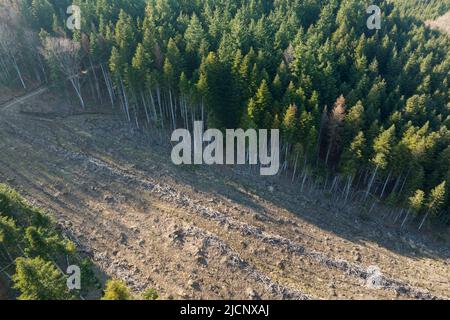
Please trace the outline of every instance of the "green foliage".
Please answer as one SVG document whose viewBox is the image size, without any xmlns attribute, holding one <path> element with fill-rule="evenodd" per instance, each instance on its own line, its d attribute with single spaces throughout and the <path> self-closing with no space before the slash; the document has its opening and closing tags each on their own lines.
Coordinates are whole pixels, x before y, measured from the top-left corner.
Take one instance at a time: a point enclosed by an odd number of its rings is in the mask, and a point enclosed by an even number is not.
<svg viewBox="0 0 450 320">
<path fill-rule="evenodd" d="M 434 0 L 394 0 L 394 3 L 397 9 L 404 14 L 416 17 L 420 19 L 429 19 L 436 18 L 444 14 L 450 10 L 450 4 L 448 1 Z"/>
<path fill-rule="evenodd" d="M 421 190 L 417 190 L 413 196 L 409 198 L 409 204 L 412 209 L 415 213 L 419 213 L 422 209 L 424 205 L 425 195 L 425 193 Z"/>
<path fill-rule="evenodd" d="M 271 113 L 271 109 L 273 105 L 273 100 L 268 86 L 266 80 L 262 80 L 261 84 L 254 98 L 250 100 L 248 107 L 248 113 L 251 119 L 255 125 L 259 128 L 266 128 L 268 129 L 272 127 L 273 118 Z"/>
<path fill-rule="evenodd" d="M 19 238 L 19 230 L 17 227 L 13 218 L 7 217 L 0 215 L 0 243 L 4 245 L 6 247 L 13 247 L 17 242 Z"/>
<path fill-rule="evenodd" d="M 360 131 L 350 144 L 349 148 L 345 150 L 342 156 L 342 166 L 341 171 L 346 175 L 354 176 L 357 172 L 357 170 L 363 166 L 365 160 L 364 155 L 365 157 L 365 149 L 366 141 L 364 135 L 362 131 Z"/>
<path fill-rule="evenodd" d="M 159 299 L 159 295 L 158 293 L 155 289 L 149 288 L 151 289 L 147 289 L 143 294 L 143 299 L 146 300 L 157 300 Z"/>
<path fill-rule="evenodd" d="M 445 190 L 446 183 L 445 181 L 440 184 L 431 190 L 427 205 L 429 210 L 434 214 L 436 214 L 441 208 L 444 203 L 446 194 L 446 188 Z"/>
<path fill-rule="evenodd" d="M 10 215 L 14 212 L 27 207 L 27 206 L 23 200 L 17 192 L 4 184 L 0 184 L 0 212 Z"/>
<path fill-rule="evenodd" d="M 86 261 L 78 258 L 75 245 L 70 241 L 66 239 L 57 231 L 53 222 L 46 214 L 31 206 L 16 192 L 5 185 L 0 185 L 0 197 L 2 206 L 0 212 L 0 265 L 8 267 L 2 271 L 12 275 L 13 287 L 18 293 L 17 299 L 30 300 L 74 299 L 77 297 L 69 291 L 66 284 L 66 276 L 63 269 L 67 268 L 67 259 L 82 268 L 82 286 L 83 292 L 88 292 L 96 281 L 92 265 Z"/>
<path fill-rule="evenodd" d="M 132 296 L 129 291 L 128 287 L 126 286 L 125 282 L 118 280 L 109 280 L 106 284 L 106 286 L 102 300 L 131 300 Z"/>
<path fill-rule="evenodd" d="M 395 126 L 391 126 L 390 128 L 381 132 L 377 137 L 374 142 L 374 148 L 373 146 L 375 156 L 373 157 L 371 161 L 375 166 L 384 170 L 387 168 L 391 160 L 393 146 L 395 137 Z"/>
<path fill-rule="evenodd" d="M 31 20 L 32 25 L 36 28 L 42 28 L 48 31 L 52 31 L 52 25 L 54 13 L 54 10 L 51 4 L 48 0 L 31 0 L 31 14 L 32 22 Z"/>
<path fill-rule="evenodd" d="M 15 289 L 19 290 L 20 294 L 18 299 L 23 300 L 64 300 L 73 299 L 73 296 L 67 291 L 66 278 L 61 273 L 53 264 L 52 262 L 47 262 L 39 257 L 36 258 L 16 258 L 16 273 L 13 277 Z"/>
<path fill-rule="evenodd" d="M 297 107 L 294 105 L 290 105 L 286 111 L 281 125 L 283 133 L 283 137 L 287 142 L 292 143 L 295 137 L 297 129 Z"/>
<path fill-rule="evenodd" d="M 200 77 L 197 83 L 197 87 L 203 97 L 206 109 L 208 113 L 208 124 L 210 127 L 223 128 L 234 128 L 238 126 L 242 113 L 240 110 L 238 84 L 234 80 L 234 76 L 227 63 L 220 61 L 216 54 L 210 52 L 208 56 L 204 59 L 200 68 Z"/>
<path fill-rule="evenodd" d="M 77 0 L 83 11 L 82 27 L 89 40 L 83 41 L 79 33 L 69 34 L 87 49 L 82 64 L 87 67 L 91 61 L 108 67 L 119 99 L 125 100 L 120 93 L 125 90 L 137 124 L 151 113 L 158 127 L 177 126 L 188 118 L 205 118 L 208 126 L 222 129 L 240 126 L 259 128 L 278 128 L 282 129 L 283 145 L 289 145 L 288 154 L 295 154 L 294 149 L 301 145 L 308 167 L 315 168 L 317 176 L 323 168 L 334 174 L 362 175 L 368 171 L 378 170 L 373 182 L 380 185 L 379 178 L 386 178 L 386 192 L 394 194 L 404 204 L 418 188 L 428 194 L 439 183 L 446 181 L 446 196 L 440 210 L 448 210 L 449 200 L 448 194 L 450 161 L 448 155 L 450 115 L 449 100 L 450 65 L 449 61 L 450 37 L 427 28 L 423 20 L 436 18 L 450 9 L 449 1 L 431 0 L 408 0 L 376 1 L 382 12 L 382 29 L 374 31 L 367 29 L 366 2 L 357 0 L 251 1 Z M 25 22 L 14 25 L 19 37 L 29 27 L 41 35 L 60 36 L 61 29 L 66 32 L 64 11 L 70 1 L 24 0 L 21 10 Z M 17 55 L 25 70 L 34 70 L 39 59 L 27 57 L 28 50 L 19 50 Z M 320 110 L 327 110 L 321 117 Z M 13 64 L 6 60 L 3 65 Z M 149 105 L 155 108 L 149 112 Z"/>
</svg>

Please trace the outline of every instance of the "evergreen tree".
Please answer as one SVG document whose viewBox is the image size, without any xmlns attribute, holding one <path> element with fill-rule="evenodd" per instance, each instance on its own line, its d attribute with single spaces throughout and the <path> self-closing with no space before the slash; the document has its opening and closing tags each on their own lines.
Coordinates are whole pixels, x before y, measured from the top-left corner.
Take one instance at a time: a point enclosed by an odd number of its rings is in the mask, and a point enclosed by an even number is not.
<svg viewBox="0 0 450 320">
<path fill-rule="evenodd" d="M 355 137 L 348 148 L 343 152 L 340 162 L 341 170 L 344 175 L 351 176 L 355 176 L 358 170 L 364 166 L 365 160 L 365 156 L 364 151 L 366 143 L 365 136 L 364 138 L 364 134 L 361 130 Z"/>
<path fill-rule="evenodd" d="M 446 193 L 446 182 L 444 181 L 439 185 L 432 189 L 427 202 L 427 212 L 424 217 L 419 227 L 419 231 L 421 229 L 429 215 L 431 214 L 433 215 L 437 214 L 442 207 L 445 201 Z"/>
<path fill-rule="evenodd" d="M 417 189 L 413 196 L 409 198 L 409 204 L 412 209 L 415 212 L 413 213 L 419 214 L 424 206 L 425 194 L 422 190 L 419 189 L 418 191 Z"/>
<path fill-rule="evenodd" d="M 13 277 L 14 283 L 14 288 L 20 292 L 18 299 L 23 300 L 63 300 L 72 299 L 73 297 L 68 291 L 65 278 L 57 268 L 50 262 L 45 262 L 42 258 L 38 257 L 33 259 L 29 258 L 20 258 L 16 259 L 16 272 Z"/>
<path fill-rule="evenodd" d="M 269 90 L 266 80 L 262 80 L 261 84 L 257 92 L 253 98 L 250 102 L 248 106 L 248 113 L 251 120 L 255 123 L 258 128 L 265 129 L 270 129 L 273 122 L 273 118 L 271 113 L 273 101 L 272 96 Z"/>
<path fill-rule="evenodd" d="M 327 126 L 328 140 L 327 152 L 325 161 L 326 165 L 330 159 L 337 159 L 341 151 L 342 143 L 342 129 L 345 117 L 346 110 L 345 99 L 342 95 L 337 100 L 329 117 Z"/>
<path fill-rule="evenodd" d="M 132 297 L 129 291 L 129 290 L 124 282 L 119 280 L 111 280 L 107 281 L 106 286 L 102 300 L 132 300 Z"/>
</svg>

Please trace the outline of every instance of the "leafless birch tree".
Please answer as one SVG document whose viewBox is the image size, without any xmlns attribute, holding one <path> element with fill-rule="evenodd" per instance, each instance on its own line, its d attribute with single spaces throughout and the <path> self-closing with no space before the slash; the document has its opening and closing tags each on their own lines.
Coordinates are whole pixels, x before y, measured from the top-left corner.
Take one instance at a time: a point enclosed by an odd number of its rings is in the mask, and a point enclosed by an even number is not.
<svg viewBox="0 0 450 320">
<path fill-rule="evenodd" d="M 54 64 L 72 85 L 80 101 L 82 107 L 85 108 L 85 104 L 82 96 L 80 83 L 81 65 L 80 51 L 81 47 L 80 44 L 69 39 L 65 38 L 57 38 L 49 37 L 44 40 L 44 46 L 43 53 L 49 64 Z"/>
</svg>

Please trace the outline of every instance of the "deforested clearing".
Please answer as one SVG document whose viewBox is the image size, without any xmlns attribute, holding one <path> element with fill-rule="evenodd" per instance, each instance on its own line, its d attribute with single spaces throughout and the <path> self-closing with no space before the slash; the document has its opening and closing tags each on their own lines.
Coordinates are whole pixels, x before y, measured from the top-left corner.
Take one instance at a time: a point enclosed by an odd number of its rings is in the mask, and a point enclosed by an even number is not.
<svg viewBox="0 0 450 320">
<path fill-rule="evenodd" d="M 440 30 L 450 35 L 450 11 L 444 15 L 432 21 L 428 21 L 427 24 L 429 26 L 432 28 Z"/>
<path fill-rule="evenodd" d="M 445 244 L 447 231 L 443 230 L 436 234 L 425 232 L 418 233 L 415 228 L 398 229 L 401 223 L 397 213 L 381 206 L 368 215 L 357 206 L 341 205 L 318 191 L 299 192 L 299 184 L 292 184 L 290 180 L 262 179 L 247 168 L 179 167 L 166 160 L 171 149 L 159 144 L 157 135 L 124 128 L 122 120 L 105 107 L 85 113 L 76 106 L 64 107 L 60 100 L 47 93 L 37 99 L 15 106 L 0 114 L 0 180 L 7 181 L 35 204 L 51 211 L 66 234 L 110 277 L 124 279 L 135 293 L 150 287 L 157 288 L 162 298 L 249 299 L 257 297 L 268 299 L 427 299 L 450 297 L 448 282 L 449 251 Z M 381 270 L 381 286 L 375 287 L 368 285 L 373 265 Z"/>
</svg>

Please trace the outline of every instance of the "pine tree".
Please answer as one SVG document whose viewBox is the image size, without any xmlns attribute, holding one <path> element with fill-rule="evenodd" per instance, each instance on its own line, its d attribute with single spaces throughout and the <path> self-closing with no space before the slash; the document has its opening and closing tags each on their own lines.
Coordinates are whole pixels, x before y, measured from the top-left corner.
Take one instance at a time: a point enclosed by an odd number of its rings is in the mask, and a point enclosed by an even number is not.
<svg viewBox="0 0 450 320">
<path fill-rule="evenodd" d="M 283 92 L 283 87 L 281 79 L 281 77 L 277 74 L 274 79 L 272 83 L 272 88 L 273 96 L 276 101 L 278 101 L 282 98 Z"/>
<path fill-rule="evenodd" d="M 18 250 L 16 244 L 20 241 L 19 234 L 19 229 L 16 224 L 13 218 L 7 217 L 0 215 L 0 244 L 3 249 L 8 257 L 10 263 L 12 263 L 13 258 L 16 254 Z M 0 213 L 1 215 L 1 210 Z"/>
<path fill-rule="evenodd" d="M 136 42 L 136 30 L 134 22 L 131 16 L 122 9 L 119 14 L 119 18 L 115 27 L 114 36 L 114 40 L 120 56 L 121 62 L 120 70 L 124 76 L 125 64 L 130 63 L 135 52 Z"/>
<path fill-rule="evenodd" d="M 437 214 L 443 205 L 445 201 L 446 193 L 446 182 L 444 181 L 439 185 L 432 189 L 427 202 L 427 211 L 420 225 L 419 226 L 419 230 L 422 228 L 426 220 L 430 214 L 434 215 Z"/>
<path fill-rule="evenodd" d="M 294 83 L 291 81 L 288 86 L 284 94 L 283 100 L 283 104 L 285 105 L 296 104 L 298 103 L 298 98 L 296 92 Z"/>
<path fill-rule="evenodd" d="M 50 88 L 62 89 L 68 78 L 83 106 L 81 90 L 88 87 L 101 103 L 103 91 L 108 93 L 112 105 L 119 101 L 128 119 L 133 116 L 138 127 L 142 116 L 146 116 L 148 122 L 153 115 L 165 130 L 164 122 L 169 119 L 174 127 L 186 118 L 202 117 L 211 126 L 222 128 L 233 127 L 243 124 L 247 127 L 281 127 L 288 108 L 296 105 L 296 133 L 289 143 L 291 149 L 300 144 L 304 154 L 310 157 L 306 143 L 315 151 L 315 160 L 323 159 L 332 171 L 338 166 L 341 172 L 358 172 L 365 183 L 370 182 L 370 169 L 381 195 L 387 192 L 404 202 L 417 188 L 429 194 L 433 186 L 448 179 L 449 160 L 441 155 L 448 145 L 447 137 L 450 120 L 448 113 L 449 65 L 446 60 L 449 45 L 444 35 L 429 32 L 418 19 L 415 28 L 405 28 L 405 11 L 399 10 L 404 0 L 383 7 L 383 32 L 367 30 L 364 3 L 353 0 L 321 2 L 317 0 L 303 1 L 190 1 L 163 0 L 145 1 L 105 0 L 75 1 L 82 9 L 82 31 L 71 31 L 66 28 L 64 11 L 72 1 L 36 0 L 7 0 L 0 3 L 0 85 L 27 87 L 28 83 L 49 81 Z M 61 43 L 69 41 L 80 48 L 69 77 L 54 59 L 44 59 L 40 47 L 46 47 L 46 39 Z M 380 139 L 380 129 L 394 126 L 401 136 L 393 137 L 389 152 L 374 149 L 375 140 Z M 345 97 L 345 103 L 349 108 L 343 121 L 336 121 L 335 109 L 321 115 L 322 107 L 332 105 L 340 93 Z M 271 99 L 270 103 L 258 96 L 263 80 L 267 84 Z M 358 166 L 350 153 L 356 147 L 365 157 Z M 366 149 L 359 144 L 360 131 L 366 141 Z M 95 79 L 97 70 L 101 70 L 104 83 Z M 432 1 L 423 7 L 444 8 Z M 311 141 L 311 136 L 318 136 L 317 141 Z M 443 207 L 448 209 L 448 196 Z"/>
<path fill-rule="evenodd" d="M 42 258 L 38 257 L 36 258 L 20 258 L 16 259 L 16 272 L 13 277 L 14 283 L 14 288 L 20 292 L 18 299 L 23 300 L 62 300 L 73 299 L 73 297 L 68 291 L 65 278 L 57 268 L 50 262 L 46 262 Z"/>
<path fill-rule="evenodd" d="M 34 27 L 39 30 L 41 28 L 47 31 L 51 31 L 52 29 L 53 16 L 55 15 L 53 7 L 48 0 L 31 0 L 31 16 L 32 20 L 31 22 Z"/>
<path fill-rule="evenodd" d="M 271 111 L 273 100 L 266 81 L 263 80 L 256 94 L 250 102 L 248 106 L 248 113 L 251 119 L 256 125 L 259 128 L 270 129 L 273 119 Z"/>
<path fill-rule="evenodd" d="M 328 120 L 327 128 L 327 132 L 328 144 L 326 157 L 325 164 L 329 164 L 328 163 L 330 159 L 337 159 L 341 151 L 342 145 L 342 129 L 345 117 L 346 110 L 345 99 L 342 95 L 336 100 L 333 109 Z"/>
<path fill-rule="evenodd" d="M 202 26 L 200 21 L 195 13 L 191 17 L 189 24 L 185 32 L 184 37 L 186 44 L 186 51 L 189 53 L 200 53 L 200 49 L 202 42 L 205 38 L 204 30 Z"/>
<path fill-rule="evenodd" d="M 396 130 L 395 126 L 391 126 L 390 128 L 385 130 L 381 132 L 374 142 L 373 148 L 374 152 L 374 156 L 371 160 L 372 164 L 381 170 L 385 170 L 391 162 L 392 151 L 393 145 L 394 147 L 395 131 Z"/>
<path fill-rule="evenodd" d="M 132 60 L 133 76 L 133 87 L 140 87 L 142 91 L 142 89 L 144 84 L 141 80 L 146 78 L 146 74 L 150 72 L 151 68 L 152 61 L 149 53 L 145 49 L 144 45 L 142 43 L 138 43 L 135 54 Z"/>
<path fill-rule="evenodd" d="M 289 143 L 293 142 L 297 132 L 297 107 L 294 105 L 290 105 L 286 111 L 281 125 L 283 139 Z"/>
<path fill-rule="evenodd" d="M 351 107 L 345 117 L 344 123 L 343 134 L 342 133 L 343 139 L 342 140 L 343 145 L 348 146 L 351 141 L 360 131 L 364 129 L 365 120 L 364 115 L 364 107 L 361 101 L 358 101 L 355 106 Z"/>
<path fill-rule="evenodd" d="M 409 198 L 409 204 L 411 208 L 414 212 L 415 214 L 419 214 L 424 206 L 425 194 L 422 190 L 419 189 L 418 191 L 417 189 L 413 196 Z"/>
<path fill-rule="evenodd" d="M 132 300 L 132 297 L 125 283 L 125 282 L 118 280 L 108 280 L 106 284 L 106 286 L 102 300 Z"/>
<path fill-rule="evenodd" d="M 362 168 L 364 164 L 365 160 L 365 153 L 364 153 L 366 142 L 364 134 L 361 130 L 355 137 L 348 148 L 343 152 L 340 162 L 341 171 L 344 175 L 349 176 L 355 176 L 358 170 Z"/>
<path fill-rule="evenodd" d="M 375 168 L 373 172 L 372 177 L 368 185 L 365 198 L 367 198 L 372 188 L 374 182 L 379 171 L 385 171 L 391 163 L 392 157 L 392 151 L 394 144 L 396 126 L 392 126 L 388 129 L 382 131 L 374 141 L 373 148 L 374 157 L 370 161 Z"/>
<path fill-rule="evenodd" d="M 242 118 L 241 99 L 241 94 L 238 89 L 239 85 L 233 74 L 231 65 L 226 64 L 218 59 L 217 55 L 211 52 L 203 62 L 200 68 L 200 76 L 196 86 L 201 93 L 206 104 L 208 115 L 208 126 L 215 128 L 225 128 L 229 129 L 237 127 Z"/>
</svg>

